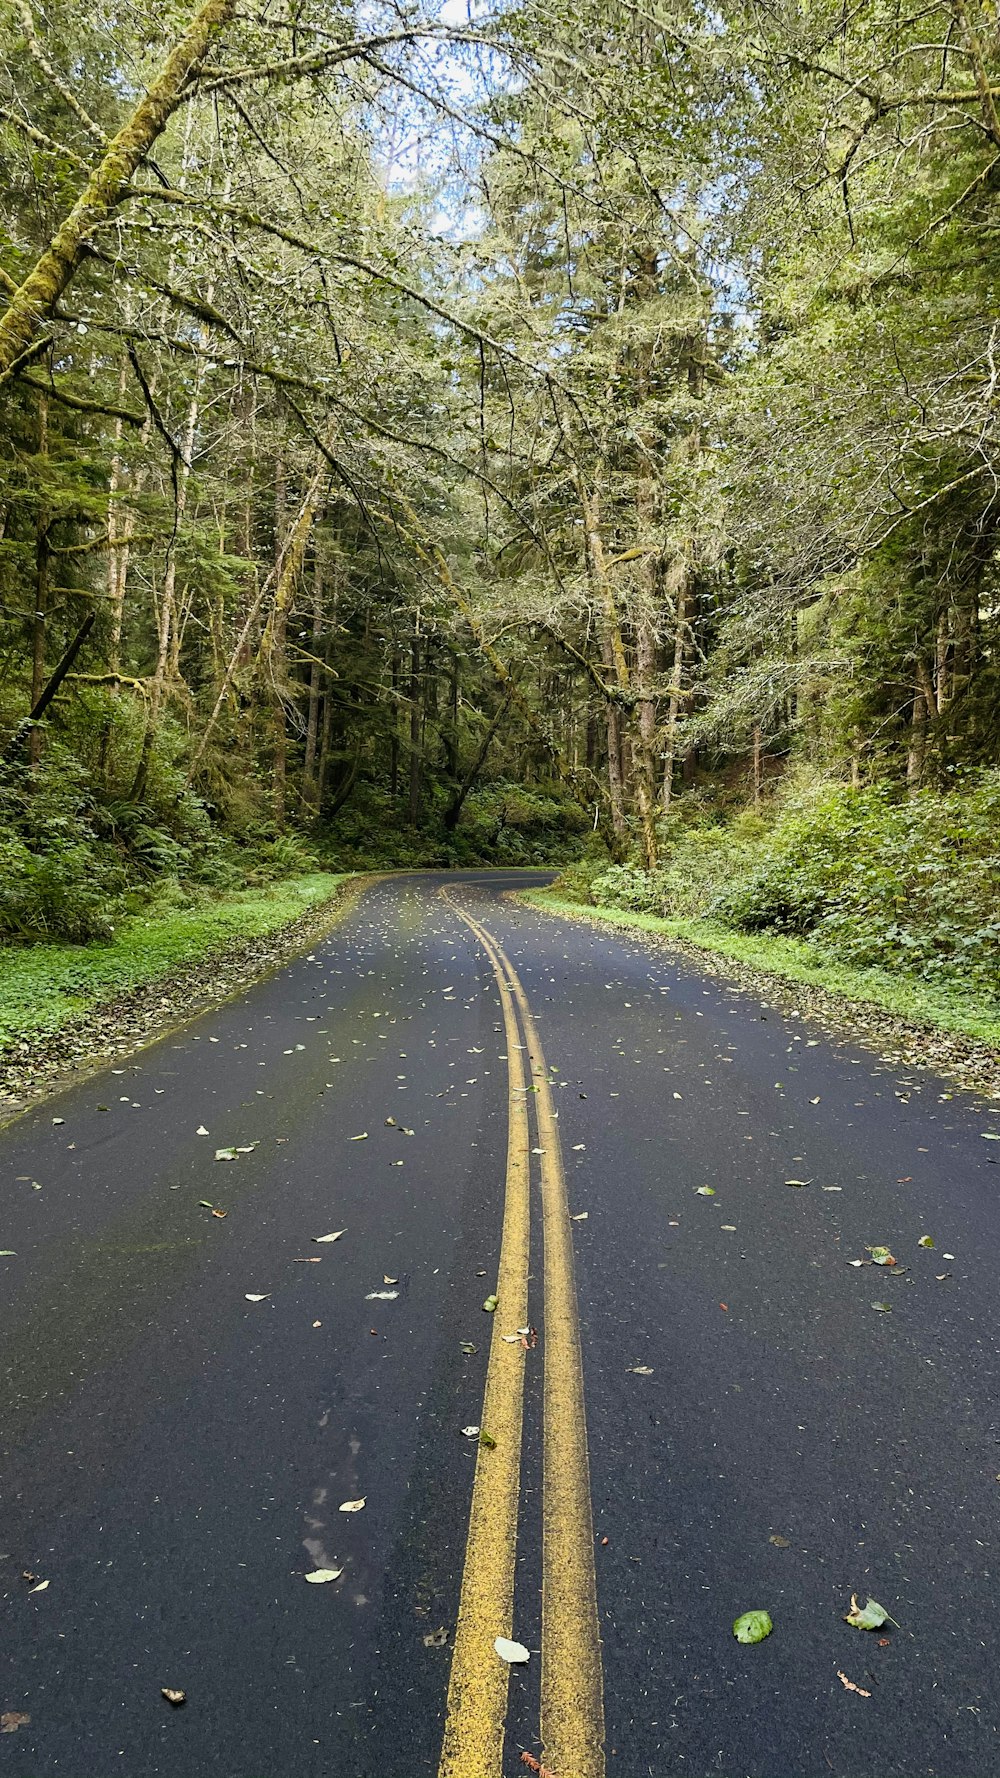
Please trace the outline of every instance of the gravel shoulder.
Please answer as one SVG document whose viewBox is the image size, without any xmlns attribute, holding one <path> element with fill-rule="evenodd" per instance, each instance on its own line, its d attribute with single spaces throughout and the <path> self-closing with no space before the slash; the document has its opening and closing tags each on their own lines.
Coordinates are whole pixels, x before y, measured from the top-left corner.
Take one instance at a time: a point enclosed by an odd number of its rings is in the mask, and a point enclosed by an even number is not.
<svg viewBox="0 0 1000 1778">
<path fill-rule="evenodd" d="M 102 999 L 52 1029 L 24 1032 L 0 1055 L 0 1127 L 40 1100 L 66 1088 L 167 1034 L 269 974 L 325 933 L 347 913 L 371 880 L 370 876 L 333 879 L 330 894 L 298 916 L 263 933 L 228 939 L 212 946 L 191 961 Z"/>
<path fill-rule="evenodd" d="M 1000 1049 L 997 1045 L 961 1031 L 945 1029 L 928 1018 L 909 1018 L 866 999 L 781 974 L 780 965 L 752 962 L 713 949 L 709 941 L 698 942 L 662 928 L 652 917 L 570 903 L 542 890 L 525 892 L 517 897 L 551 915 L 629 931 L 633 936 L 688 959 L 707 974 L 729 980 L 759 996 L 781 1013 L 810 1018 L 830 1038 L 860 1043 L 886 1061 L 909 1068 L 931 1070 L 954 1081 L 959 1086 L 1000 1103 Z"/>
</svg>

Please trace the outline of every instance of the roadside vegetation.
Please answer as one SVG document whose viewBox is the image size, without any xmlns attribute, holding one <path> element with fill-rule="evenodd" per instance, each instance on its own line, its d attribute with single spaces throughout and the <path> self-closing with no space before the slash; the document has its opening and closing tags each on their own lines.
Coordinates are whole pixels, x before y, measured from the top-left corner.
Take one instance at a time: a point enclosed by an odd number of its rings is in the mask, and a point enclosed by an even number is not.
<svg viewBox="0 0 1000 1778">
<path fill-rule="evenodd" d="M 344 878 L 321 872 L 289 877 L 268 886 L 195 901 L 167 888 L 145 902 L 141 913 L 126 914 L 100 945 L 41 943 L 9 952 L 0 975 L 0 1063 L 25 1040 L 40 1041 L 92 1008 L 114 1001 L 128 991 L 154 984 L 194 965 L 216 962 L 219 974 L 227 974 L 229 955 L 237 943 L 279 932 L 311 913 L 317 913 L 335 897 Z"/>
</svg>

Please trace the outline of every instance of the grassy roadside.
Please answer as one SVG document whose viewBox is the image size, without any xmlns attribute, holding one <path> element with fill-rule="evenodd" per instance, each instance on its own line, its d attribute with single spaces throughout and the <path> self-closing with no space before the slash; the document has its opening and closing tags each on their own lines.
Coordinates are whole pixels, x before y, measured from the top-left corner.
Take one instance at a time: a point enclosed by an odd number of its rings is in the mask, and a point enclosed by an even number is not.
<svg viewBox="0 0 1000 1778">
<path fill-rule="evenodd" d="M 689 918 L 662 918 L 647 914 L 587 905 L 560 895 L 557 890 L 526 890 L 520 898 L 549 912 L 611 926 L 641 930 L 700 949 L 777 978 L 812 989 L 820 989 L 847 1002 L 860 1003 L 910 1023 L 1000 1046 L 1000 1014 L 983 1005 L 981 998 L 894 975 L 882 969 L 850 967 L 825 958 L 806 940 L 782 936 L 738 933 L 713 921 Z"/>
<path fill-rule="evenodd" d="M 19 1040 L 54 1032 L 66 1022 L 128 990 L 154 983 L 235 941 L 254 939 L 278 931 L 332 899 L 347 875 L 315 872 L 184 908 L 158 908 L 155 902 L 140 913 L 122 920 L 111 942 L 85 945 L 45 944 L 0 949 L 0 1056 Z"/>
</svg>

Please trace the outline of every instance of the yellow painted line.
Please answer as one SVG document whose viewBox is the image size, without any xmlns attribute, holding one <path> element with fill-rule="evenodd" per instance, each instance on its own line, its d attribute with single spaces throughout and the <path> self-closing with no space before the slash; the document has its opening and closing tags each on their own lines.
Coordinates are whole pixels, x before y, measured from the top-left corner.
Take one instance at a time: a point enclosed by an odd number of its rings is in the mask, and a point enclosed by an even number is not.
<svg viewBox="0 0 1000 1778">
<path fill-rule="evenodd" d="M 535 1071 L 537 1124 L 540 1148 L 544 1246 L 543 1549 L 541 1712 L 542 1762 L 562 1778 L 605 1778 L 603 1685 L 580 1332 L 566 1183 L 557 1124 L 543 1049 L 523 986 L 504 956 Z"/>
<path fill-rule="evenodd" d="M 534 1069 L 536 1116 L 539 1141 L 544 1244 L 543 1527 L 541 1726 L 543 1763 L 561 1778 L 605 1778 L 603 1685 L 580 1335 L 567 1193 L 556 1117 L 543 1049 L 523 986 L 503 948 L 478 922 L 463 914 L 496 966 L 502 964 L 501 992 L 513 991 Z"/>
<path fill-rule="evenodd" d="M 502 1334 L 527 1324 L 527 1285 L 530 1229 L 529 1144 L 525 1074 L 514 1002 L 501 965 L 486 937 L 456 908 L 480 939 L 494 969 L 502 1003 L 508 1061 L 508 1133 L 504 1217 L 496 1292 L 500 1304 L 494 1314 L 481 1426 L 496 1442 L 495 1448 L 478 1449 L 458 1618 L 456 1623 L 439 1778 L 501 1778 L 508 1695 L 508 1666 L 494 1653 L 494 1638 L 511 1636 L 519 1499 L 525 1365 L 522 1346 L 505 1344 Z"/>
</svg>

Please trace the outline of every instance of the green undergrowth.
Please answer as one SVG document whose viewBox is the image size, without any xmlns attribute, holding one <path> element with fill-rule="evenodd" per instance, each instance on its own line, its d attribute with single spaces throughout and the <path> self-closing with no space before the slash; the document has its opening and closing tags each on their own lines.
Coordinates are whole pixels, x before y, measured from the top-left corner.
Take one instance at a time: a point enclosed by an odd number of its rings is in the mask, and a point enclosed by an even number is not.
<svg viewBox="0 0 1000 1778">
<path fill-rule="evenodd" d="M 909 980 L 876 967 L 855 967 L 821 956 L 810 940 L 771 934 L 738 932 L 705 918 L 659 917 L 646 913 L 588 905 L 559 891 L 558 884 L 553 890 L 526 890 L 520 898 L 546 911 L 581 918 L 604 925 L 641 930 L 684 942 L 793 983 L 824 990 L 847 1001 L 865 1004 L 908 1021 L 1000 1046 L 1000 1014 L 984 1007 L 982 998 L 943 984 Z"/>
<path fill-rule="evenodd" d="M 0 1054 L 21 1038 L 52 1032 L 67 1020 L 130 989 L 152 983 L 205 958 L 234 941 L 258 938 L 277 931 L 332 898 L 347 875 L 313 872 L 215 898 L 204 897 L 187 905 L 176 905 L 176 892 L 153 897 L 139 913 L 124 916 L 107 941 L 86 944 L 42 943 L 0 946 Z"/>
</svg>

